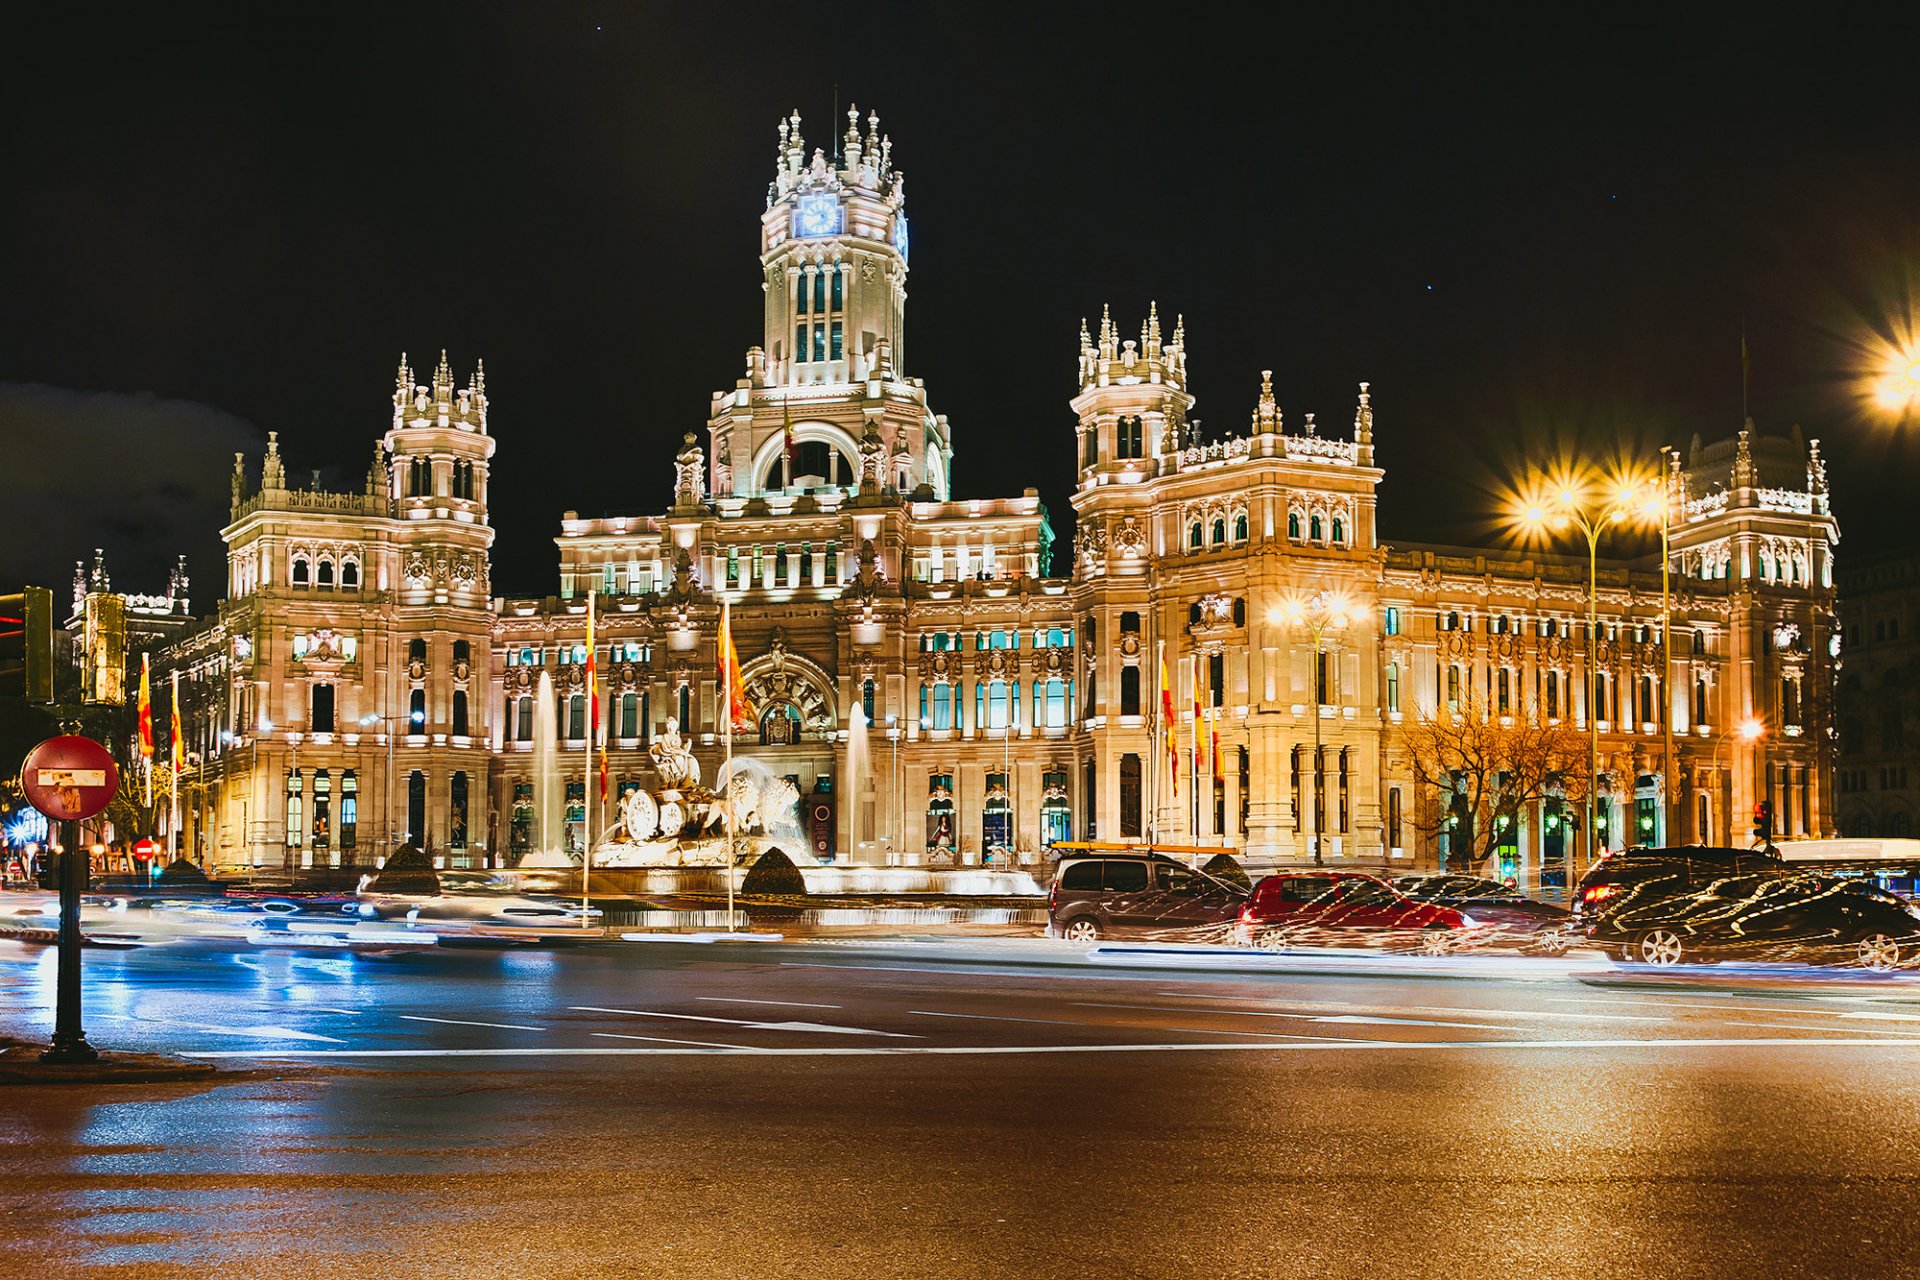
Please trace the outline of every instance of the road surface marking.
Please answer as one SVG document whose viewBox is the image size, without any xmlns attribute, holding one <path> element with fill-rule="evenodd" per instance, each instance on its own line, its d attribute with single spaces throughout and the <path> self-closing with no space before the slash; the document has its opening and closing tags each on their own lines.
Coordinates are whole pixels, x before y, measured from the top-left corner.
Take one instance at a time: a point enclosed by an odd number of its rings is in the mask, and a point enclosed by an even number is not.
<svg viewBox="0 0 1920 1280">
<path fill-rule="evenodd" d="M 1451 1027 L 1487 1030 L 1497 1029 L 1504 1030 L 1508 1028 L 1483 1024 L 1449 1021 L 1438 1021 L 1356 1014 L 1313 1017 L 1309 1020 L 1315 1023 Z"/>
<path fill-rule="evenodd" d="M 154 1025 L 165 1025 L 171 1028 L 204 1032 L 209 1034 L 276 1039 L 303 1040 L 339 1044 L 347 1042 L 338 1038 L 301 1031 L 275 1025 L 265 1025 L 249 1027 L 232 1027 L 213 1024 L 152 1019 L 122 1014 L 91 1014 L 93 1018 L 108 1018 L 148 1023 Z"/>
<path fill-rule="evenodd" d="M 1920 1048 L 1920 1039 L 1889 1040 L 1856 1038 L 1771 1037 L 1721 1038 L 1656 1040 L 1423 1041 L 1321 1040 L 1284 1043 L 1161 1043 L 1006 1046 L 821 1046 L 776 1048 L 713 1045 L 711 1050 L 681 1048 L 545 1047 L 474 1049 L 434 1048 L 385 1050 L 266 1049 L 187 1052 L 184 1056 L 196 1058 L 426 1058 L 584 1056 L 684 1056 L 707 1053 L 765 1056 L 877 1056 L 910 1055 L 976 1056 L 1151 1052 L 1240 1052 L 1281 1054 L 1329 1051 L 1447 1051 L 1541 1049 L 1545 1050 L 1846 1047 L 1851 1048 Z"/>
<path fill-rule="evenodd" d="M 1350 1002 L 1272 999 L 1264 1002 L 1314 1009 L 1341 1009 L 1358 1013 L 1445 1013 L 1469 1016 L 1534 1017 L 1585 1020 L 1622 1020 L 1666 1023 L 1672 1019 L 1652 1015 L 1594 1014 L 1557 1011 L 1493 1009 L 1482 1007 L 1431 1006 L 1386 1006 L 1358 1004 Z M 1303 1018 L 1314 1015 L 1301 1013 L 1270 1012 L 1261 1010 L 1206 1009 L 1188 1006 L 1178 1010 L 1217 1013 L 1243 1013 L 1249 1016 L 1269 1016 Z M 1154 994 L 1183 998 L 1222 1001 L 1258 1001 L 1261 997 L 1209 996 L 1199 992 L 1163 991 Z M 1116 1005 L 1112 1007 L 1156 1007 Z"/>
<path fill-rule="evenodd" d="M 955 1013 L 934 1011 L 908 1010 L 909 1015 L 929 1016 L 960 1019 L 987 1020 L 1026 1023 L 1041 1023 L 1057 1025 L 1090 1026 L 1101 1025 L 1081 1021 L 1037 1018 L 1021 1018 L 1008 1016 Z"/>
<path fill-rule="evenodd" d="M 897 1038 L 918 1038 L 910 1034 L 798 1021 L 774 1022 L 744 1020 L 656 1011 L 580 1006 L 570 1006 L 575 1011 L 586 1011 L 704 1022 L 741 1027 L 745 1029 L 867 1035 Z"/>
<path fill-rule="evenodd" d="M 1829 1025 L 1786 1024 L 1727 1021 L 1723 1025 L 1749 1027 L 1772 1030 L 1799 1030 L 1829 1033 L 1836 1029 Z M 1855 1034 L 1876 1034 L 1886 1036 L 1911 1036 L 1912 1032 L 1904 1030 L 1878 1030 L 1867 1028 L 1855 1029 Z"/>
<path fill-rule="evenodd" d="M 1836 1011 L 1814 1010 L 1812 1012 L 1849 1019 L 1881 1020 L 1906 1022 L 1913 1021 L 1920 1021 L 1920 1014 L 1900 1013 L 1885 1011 Z"/>
<path fill-rule="evenodd" d="M 530 1031 L 545 1031 L 546 1027 L 517 1024 L 504 1024 L 488 1022 L 450 1019 L 416 1015 L 397 1015 L 404 1019 L 432 1023 Z"/>
<path fill-rule="evenodd" d="M 309 1006 L 306 1011 L 315 1012 L 323 1012 L 347 1015 L 357 1016 L 364 1011 L 359 1010 L 327 1007 L 321 1006 Z"/>
<path fill-rule="evenodd" d="M 616 1033 L 595 1032 L 590 1034 L 600 1038 L 614 1038 L 626 1040 L 645 1041 L 663 1044 L 704 1047 L 705 1048 L 744 1052 L 759 1052 L 751 1046 L 728 1045 L 723 1043 L 694 1041 Z"/>
<path fill-rule="evenodd" d="M 710 997 L 696 997 L 702 1001 L 735 1004 L 832 1009 L 837 1009 L 843 1007 L 836 1004 L 790 1001 L 761 1000 L 740 998 Z"/>
</svg>

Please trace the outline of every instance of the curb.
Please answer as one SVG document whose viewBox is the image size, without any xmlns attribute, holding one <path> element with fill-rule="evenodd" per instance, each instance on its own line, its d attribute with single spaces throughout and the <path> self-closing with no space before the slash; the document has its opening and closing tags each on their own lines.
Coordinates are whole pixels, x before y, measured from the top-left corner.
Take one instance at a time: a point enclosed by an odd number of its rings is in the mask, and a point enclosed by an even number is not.
<svg viewBox="0 0 1920 1280">
<path fill-rule="evenodd" d="M 686 933 L 663 933 L 631 932 L 618 935 L 620 941 L 634 942 L 706 944 L 736 942 L 776 943 L 784 940 L 784 935 L 777 933 L 760 933 L 709 931 Z"/>
<path fill-rule="evenodd" d="M 213 1065 L 162 1055 L 123 1053 L 104 1053 L 93 1063 L 51 1064 L 40 1061 L 40 1046 L 16 1045 L 0 1052 L 0 1085 L 109 1084 L 196 1081 L 210 1079 L 218 1072 Z"/>
</svg>

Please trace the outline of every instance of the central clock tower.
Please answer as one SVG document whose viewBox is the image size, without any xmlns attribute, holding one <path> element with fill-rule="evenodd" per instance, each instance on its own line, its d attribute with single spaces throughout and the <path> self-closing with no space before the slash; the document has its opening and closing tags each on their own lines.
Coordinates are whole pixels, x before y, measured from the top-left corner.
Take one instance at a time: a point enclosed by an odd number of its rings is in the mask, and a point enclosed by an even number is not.
<svg viewBox="0 0 1920 1280">
<path fill-rule="evenodd" d="M 880 133 L 878 114 L 869 114 L 864 133 L 857 108 L 848 111 L 846 134 L 832 156 L 822 147 L 807 153 L 798 112 L 779 124 L 778 168 L 762 218 L 761 245 L 765 295 L 764 355 L 768 380 L 780 386 L 858 383 L 876 374 L 885 362 L 897 373 L 902 366 L 908 239 L 903 176 L 891 167 L 891 141 Z"/>
</svg>

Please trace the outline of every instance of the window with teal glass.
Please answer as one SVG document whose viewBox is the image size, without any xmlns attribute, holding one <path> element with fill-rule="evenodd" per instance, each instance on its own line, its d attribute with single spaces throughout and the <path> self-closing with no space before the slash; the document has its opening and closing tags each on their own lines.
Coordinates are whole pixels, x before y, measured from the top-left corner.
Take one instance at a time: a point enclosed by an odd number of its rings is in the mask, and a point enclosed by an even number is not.
<svg viewBox="0 0 1920 1280">
<path fill-rule="evenodd" d="M 1322 526 L 1321 517 L 1316 514 L 1310 517 L 1309 524 L 1309 540 L 1317 542 L 1322 539 Z"/>
<path fill-rule="evenodd" d="M 1339 517 L 1333 517 L 1331 525 L 1332 542 L 1336 544 L 1344 544 L 1345 540 L 1343 519 Z"/>
<path fill-rule="evenodd" d="M 1400 612 L 1398 607 L 1390 606 L 1384 610 L 1384 626 L 1385 634 L 1389 636 L 1396 636 L 1400 634 Z"/>
<path fill-rule="evenodd" d="M 1235 540 L 1241 542 L 1247 541 L 1250 535 L 1248 516 L 1243 513 L 1237 516 L 1235 520 L 1234 533 Z"/>
<path fill-rule="evenodd" d="M 1190 525 L 1189 534 L 1189 543 L 1190 549 L 1195 550 L 1201 549 L 1203 545 L 1203 526 L 1201 522 L 1195 521 Z"/>
<path fill-rule="evenodd" d="M 808 336 L 810 327 L 804 323 L 797 323 L 795 329 L 794 351 L 796 360 L 804 362 L 808 359 L 809 343 Z"/>
<path fill-rule="evenodd" d="M 843 359 L 843 325 L 841 321 L 835 320 L 831 323 L 830 358 L 834 360 Z"/>
</svg>

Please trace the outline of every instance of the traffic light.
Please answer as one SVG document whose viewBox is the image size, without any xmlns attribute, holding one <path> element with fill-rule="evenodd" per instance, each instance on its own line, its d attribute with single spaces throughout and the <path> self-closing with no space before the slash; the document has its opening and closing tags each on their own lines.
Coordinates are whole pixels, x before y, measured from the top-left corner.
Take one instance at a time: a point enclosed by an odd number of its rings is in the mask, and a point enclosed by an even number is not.
<svg viewBox="0 0 1920 1280">
<path fill-rule="evenodd" d="M 29 587 L 20 592 L 0 596 L 0 696 L 23 697 L 27 702 L 44 704 L 53 702 L 53 643 L 51 590 L 41 587 Z"/>
<path fill-rule="evenodd" d="M 1755 840 L 1763 844 L 1770 844 L 1773 831 L 1773 818 L 1771 804 L 1767 801 L 1762 801 L 1754 805 L 1752 834 Z"/>
</svg>

